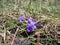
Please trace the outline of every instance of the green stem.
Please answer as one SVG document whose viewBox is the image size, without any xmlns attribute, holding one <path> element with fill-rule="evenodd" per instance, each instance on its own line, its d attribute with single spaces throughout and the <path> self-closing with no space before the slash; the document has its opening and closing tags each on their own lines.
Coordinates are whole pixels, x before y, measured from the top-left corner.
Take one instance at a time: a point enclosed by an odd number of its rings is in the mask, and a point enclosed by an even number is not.
<svg viewBox="0 0 60 45">
<path fill-rule="evenodd" d="M 24 31 L 25 31 L 26 35 L 29 36 L 25 29 L 23 29 L 19 28 Z"/>
<path fill-rule="evenodd" d="M 24 30 L 27 36 L 29 36 L 27 32 L 25 31 L 27 30 Z"/>
</svg>

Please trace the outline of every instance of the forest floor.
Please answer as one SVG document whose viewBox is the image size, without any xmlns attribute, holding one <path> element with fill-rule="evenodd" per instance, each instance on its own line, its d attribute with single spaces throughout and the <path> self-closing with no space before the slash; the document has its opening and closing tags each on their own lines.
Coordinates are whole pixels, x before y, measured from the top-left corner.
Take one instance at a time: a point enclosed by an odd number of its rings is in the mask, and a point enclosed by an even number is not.
<svg viewBox="0 0 60 45">
<path fill-rule="evenodd" d="M 1 1 L 0 8 L 0 45 L 60 45 L 60 8 L 58 7 L 53 7 L 53 5 L 51 9 L 51 7 L 46 8 L 48 7 L 43 7 L 42 5 L 41 9 L 38 9 L 36 10 L 33 8 L 30 9 L 30 6 L 24 7 L 23 6 L 19 7 L 20 6 L 9 2 L 5 3 L 7 2 L 3 3 Z M 22 25 L 20 21 L 19 20 L 18 16 L 22 14 L 25 14 L 25 17 L 26 19 L 30 17 L 31 15 L 35 21 L 40 21 L 40 25 L 36 28 L 38 29 L 36 29 L 31 32 L 25 32 L 24 29 L 25 28 L 23 24 L 23 26 Z M 23 28 L 21 30 L 20 26 L 22 26 Z"/>
</svg>

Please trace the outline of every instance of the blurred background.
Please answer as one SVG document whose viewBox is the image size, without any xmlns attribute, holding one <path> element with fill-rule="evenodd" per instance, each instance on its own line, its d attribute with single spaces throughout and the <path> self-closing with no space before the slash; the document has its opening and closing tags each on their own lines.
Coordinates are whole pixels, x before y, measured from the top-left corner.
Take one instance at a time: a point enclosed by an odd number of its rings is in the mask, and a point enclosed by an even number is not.
<svg viewBox="0 0 60 45">
<path fill-rule="evenodd" d="M 52 30 L 52 32 L 54 32 L 54 34 L 52 35 L 53 37 L 56 39 L 56 36 L 54 37 L 53 35 L 55 35 L 55 32 L 57 36 L 59 36 L 58 39 L 59 41 L 58 42 L 60 43 L 60 32 L 59 32 L 60 31 L 60 0 L 0 0 L 0 32 L 1 34 L 0 35 L 2 35 L 3 36 L 3 34 L 2 34 L 6 28 L 6 30 L 16 30 L 16 24 L 18 24 L 19 23 L 18 16 L 23 13 L 26 15 L 27 18 L 28 16 L 33 16 L 35 18 L 36 22 L 38 20 L 41 21 L 41 24 L 44 26 L 43 23 L 46 24 L 45 26 L 46 26 L 50 28 L 51 27 L 53 28 L 50 31 Z M 57 29 L 54 27 L 55 24 L 57 26 Z M 55 41 L 54 44 L 51 43 L 51 45 L 55 45 Z M 38 28 L 36 32 L 39 32 L 40 33 L 38 30 L 39 30 Z M 40 30 L 43 30 L 42 32 L 44 31 L 43 28 L 41 29 Z M 49 29 L 46 31 L 49 32 Z M 46 24 L 46 22 L 49 22 Z M 12 32 L 15 32 L 15 31 L 12 31 Z M 48 39 L 51 39 L 51 38 L 48 38 Z M 48 26 L 47 24 L 49 24 Z M 4 27 L 4 25 L 6 26 Z M 44 41 L 41 41 L 44 42 Z M 57 30 L 59 30 L 57 31 Z M 50 26 L 50 27 L 49 27 Z M 56 30 L 56 31 L 55 30 Z M 20 32 L 19 32 L 20 33 Z M 45 32 L 44 32 L 45 33 Z M 50 34 L 50 33 L 49 33 Z M 33 34 L 34 35 L 34 34 Z M 49 43 L 49 42 L 48 42 Z M 2 44 L 3 45 L 3 44 Z M 46 45 L 47 45 L 47 44 Z M 56 45 L 57 45 L 57 44 Z"/>
</svg>

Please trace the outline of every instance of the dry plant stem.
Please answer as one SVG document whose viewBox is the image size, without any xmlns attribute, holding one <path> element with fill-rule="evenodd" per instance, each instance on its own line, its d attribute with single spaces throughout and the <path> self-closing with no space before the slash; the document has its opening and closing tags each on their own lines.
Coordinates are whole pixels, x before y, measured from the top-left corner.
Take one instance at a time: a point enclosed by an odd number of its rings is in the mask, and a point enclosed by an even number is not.
<svg viewBox="0 0 60 45">
<path fill-rule="evenodd" d="M 14 41 L 14 40 L 19 29 L 19 27 L 18 27 L 13 38 L 11 45 L 13 45 Z"/>
<path fill-rule="evenodd" d="M 5 25 L 3 25 L 4 29 L 4 41 L 5 43 L 6 35 L 6 30 Z"/>
<path fill-rule="evenodd" d="M 5 43 L 6 35 L 6 29 L 4 29 L 4 41 Z"/>
</svg>

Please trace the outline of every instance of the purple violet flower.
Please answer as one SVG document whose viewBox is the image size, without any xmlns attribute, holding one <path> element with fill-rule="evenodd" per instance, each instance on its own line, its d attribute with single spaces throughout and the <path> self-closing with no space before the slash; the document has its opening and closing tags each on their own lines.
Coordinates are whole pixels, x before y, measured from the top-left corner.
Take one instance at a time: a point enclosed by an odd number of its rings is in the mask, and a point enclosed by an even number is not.
<svg viewBox="0 0 60 45">
<path fill-rule="evenodd" d="M 27 24 L 26 26 L 27 32 L 30 32 L 36 28 L 36 26 L 35 25 Z"/>
<path fill-rule="evenodd" d="M 27 23 L 34 25 L 35 23 L 34 19 L 31 17 L 27 20 Z"/>
<path fill-rule="evenodd" d="M 41 23 L 39 21 L 35 23 L 36 28 L 38 25 L 39 27 Z"/>
<path fill-rule="evenodd" d="M 35 24 L 34 26 L 35 22 L 34 20 L 31 16 L 27 21 L 27 25 L 26 26 L 27 32 L 30 32 L 36 28 Z"/>
<path fill-rule="evenodd" d="M 20 19 L 20 22 L 23 22 L 25 19 L 22 13 L 18 18 Z"/>
</svg>

